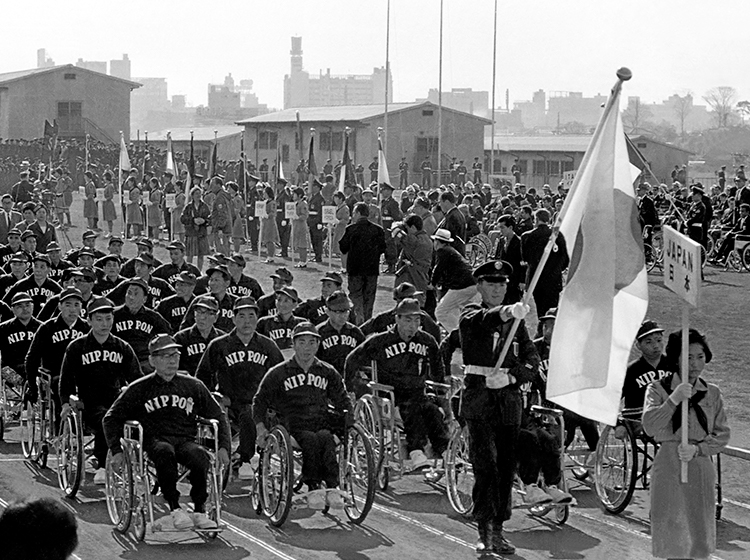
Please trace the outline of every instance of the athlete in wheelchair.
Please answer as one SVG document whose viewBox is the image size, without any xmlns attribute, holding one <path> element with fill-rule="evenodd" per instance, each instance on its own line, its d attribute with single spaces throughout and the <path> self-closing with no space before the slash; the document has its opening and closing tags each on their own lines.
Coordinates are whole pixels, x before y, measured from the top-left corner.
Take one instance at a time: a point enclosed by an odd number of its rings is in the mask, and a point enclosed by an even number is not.
<svg viewBox="0 0 750 560">
<path fill-rule="evenodd" d="M 156 482 L 162 491 L 171 513 L 158 524 L 162 531 L 191 529 L 212 532 L 219 529 L 221 481 L 217 479 L 228 464 L 231 439 L 227 416 L 203 383 L 197 379 L 178 372 L 181 346 L 169 335 L 159 334 L 149 342 L 149 361 L 155 371 L 128 386 L 104 416 L 103 425 L 107 443 L 111 455 L 108 464 L 108 494 L 115 489 L 109 485 L 117 473 L 136 471 L 143 479 L 148 476 L 140 469 L 149 462 L 154 466 Z M 177 485 L 179 478 L 178 465 L 183 465 L 188 471 L 193 509 L 192 515 L 180 507 Z M 214 452 L 196 441 L 196 433 L 202 421 L 215 420 L 216 426 L 210 437 L 219 439 L 212 442 Z M 145 498 L 148 502 L 149 517 L 153 525 L 153 509 L 149 492 L 145 491 Z M 212 499 L 210 516 L 205 512 L 209 494 Z M 141 508 L 139 528 L 144 532 L 143 512 Z M 127 530 L 127 524 L 123 529 L 118 518 L 118 528 L 122 531 Z M 136 443 L 139 448 L 134 454 L 132 448 Z M 123 464 L 137 461 L 137 466 Z M 137 438 L 127 436 L 135 431 Z M 124 441 L 129 448 L 123 451 Z M 126 438 L 121 440 L 125 429 Z"/>
<path fill-rule="evenodd" d="M 295 326 L 292 335 L 294 355 L 271 369 L 263 379 L 253 401 L 253 412 L 256 423 L 258 447 L 262 450 L 255 492 L 261 493 L 259 510 L 265 511 L 275 526 L 283 523 L 290 510 L 294 480 L 293 439 L 301 450 L 301 483 L 307 486 L 307 506 L 314 510 L 343 509 L 353 522 L 361 522 L 369 510 L 374 496 L 374 460 L 368 440 L 361 428 L 353 423 L 352 407 L 340 375 L 333 367 L 317 358 L 320 336 L 312 323 L 304 322 Z M 356 487 L 364 487 L 365 495 L 360 504 L 355 493 Z M 337 437 L 345 442 L 342 452 L 337 452 Z M 282 466 L 280 471 L 274 470 L 274 464 Z"/>
</svg>

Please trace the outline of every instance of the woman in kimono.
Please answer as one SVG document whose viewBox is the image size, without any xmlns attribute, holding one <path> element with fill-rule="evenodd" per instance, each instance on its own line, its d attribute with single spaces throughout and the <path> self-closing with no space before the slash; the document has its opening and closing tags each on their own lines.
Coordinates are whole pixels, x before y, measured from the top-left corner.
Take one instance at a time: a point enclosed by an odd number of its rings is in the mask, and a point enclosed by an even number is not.
<svg viewBox="0 0 750 560">
<path fill-rule="evenodd" d="M 116 191 L 112 181 L 113 175 L 108 171 L 104 173 L 104 201 L 102 205 L 102 213 L 103 221 L 107 222 L 108 231 L 107 238 L 113 234 L 113 223 L 117 218 L 116 209 L 114 201 L 114 198 Z"/>
<path fill-rule="evenodd" d="M 712 354 L 704 336 L 694 329 L 689 330 L 688 383 L 682 383 L 680 375 L 676 374 L 650 384 L 646 392 L 642 421 L 644 431 L 660 444 L 651 472 L 651 519 L 652 553 L 656 558 L 689 559 L 707 559 L 716 548 L 715 489 L 715 473 L 711 457 L 721 452 L 729 442 L 730 432 L 719 387 L 706 381 L 702 375 L 705 364 L 711 362 Z M 680 371 L 682 332 L 678 331 L 670 335 L 666 349 L 666 358 L 675 372 Z M 688 432 L 688 445 L 682 446 L 681 406 L 689 405 L 687 428 Z M 688 483 L 681 483 L 681 462 L 688 461 Z"/>
<path fill-rule="evenodd" d="M 336 217 L 337 221 L 335 225 L 333 236 L 333 255 L 340 255 L 341 261 L 341 271 L 345 272 L 346 269 L 347 255 L 339 252 L 339 242 L 343 236 L 350 219 L 350 211 L 345 201 L 346 200 L 344 194 L 340 192 L 336 192 L 333 196 L 334 204 L 337 206 L 336 211 Z"/>
<path fill-rule="evenodd" d="M 85 198 L 84 203 L 84 216 L 88 222 L 88 228 L 93 230 L 97 228 L 98 216 L 98 208 L 96 200 L 96 186 L 93 180 L 93 175 L 90 171 L 86 171 L 84 174 L 86 178 L 86 183 L 84 187 L 84 194 Z"/>
<path fill-rule="evenodd" d="M 267 186 L 264 191 L 266 215 L 261 221 L 260 243 L 266 246 L 267 254 L 267 259 L 263 262 L 268 263 L 273 263 L 275 254 L 275 244 L 280 242 L 280 238 L 276 220 L 277 208 L 273 187 Z"/>
<path fill-rule="evenodd" d="M 307 219 L 309 215 L 308 205 L 305 199 L 304 189 L 301 187 L 296 187 L 293 191 L 292 196 L 295 203 L 295 210 L 296 216 L 292 221 L 292 249 L 297 251 L 299 256 L 299 262 L 294 265 L 298 268 L 306 268 L 307 264 L 307 252 L 310 244 L 309 229 L 307 225 Z"/>
</svg>

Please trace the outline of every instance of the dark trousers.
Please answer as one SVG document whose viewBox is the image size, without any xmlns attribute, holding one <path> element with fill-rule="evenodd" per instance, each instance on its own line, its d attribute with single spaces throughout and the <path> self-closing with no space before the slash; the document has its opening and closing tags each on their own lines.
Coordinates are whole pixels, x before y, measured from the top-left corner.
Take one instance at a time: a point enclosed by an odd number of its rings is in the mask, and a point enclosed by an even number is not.
<svg viewBox="0 0 750 560">
<path fill-rule="evenodd" d="M 717 259 L 722 260 L 726 259 L 734 248 L 736 235 L 734 234 L 727 234 L 721 245 L 717 254 Z"/>
<path fill-rule="evenodd" d="M 165 208 L 163 211 L 163 218 L 165 226 L 166 226 L 168 239 L 171 240 L 172 238 L 172 227 L 171 214 L 170 210 Z"/>
<path fill-rule="evenodd" d="M 537 287 L 533 293 L 533 297 L 537 312 L 537 317 L 541 317 L 545 315 L 548 310 L 558 305 L 561 288 L 557 289 L 553 287 L 545 286 L 543 287 Z"/>
<path fill-rule="evenodd" d="M 391 235 L 389 231 L 386 231 L 386 245 L 384 257 L 385 263 L 390 267 L 394 267 L 398 259 L 398 250 L 396 246 L 395 241 Z"/>
<path fill-rule="evenodd" d="M 561 478 L 561 467 L 559 426 L 549 427 L 544 427 L 531 422 L 526 428 L 520 430 L 518 443 L 519 475 L 524 484 L 532 484 L 538 481 L 540 470 L 547 485 L 557 485 Z M 552 433 L 558 427 L 558 434 Z"/>
<path fill-rule="evenodd" d="M 291 227 L 290 221 L 282 218 L 277 218 L 277 225 L 279 232 L 281 252 L 281 257 L 288 257 L 288 248 L 290 239 Z M 282 221 L 287 223 L 286 225 L 282 225 Z"/>
<path fill-rule="evenodd" d="M 349 289 L 355 312 L 357 324 L 361 324 L 368 320 L 372 317 L 377 287 L 378 275 L 370 276 L 353 276 L 349 275 Z"/>
<path fill-rule="evenodd" d="M 326 429 L 315 431 L 296 431 L 292 434 L 301 448 L 303 460 L 302 465 L 302 480 L 310 487 L 317 488 L 321 482 L 325 482 L 327 488 L 334 488 L 339 486 L 339 468 L 336 453 L 336 445 L 332 433 Z"/>
<path fill-rule="evenodd" d="M 259 219 L 254 217 L 253 216 L 251 220 L 250 218 L 247 223 L 248 234 L 250 242 L 251 250 L 252 252 L 256 252 L 258 249 L 259 225 Z"/>
<path fill-rule="evenodd" d="M 422 171 L 422 187 L 425 188 L 430 188 L 431 186 L 431 171 Z"/>
<path fill-rule="evenodd" d="M 232 430 L 239 433 L 239 443 L 238 452 L 240 459 L 243 463 L 248 463 L 255 453 L 256 427 L 252 415 L 252 406 L 250 404 L 239 407 L 230 406 L 227 412 Z"/>
<path fill-rule="evenodd" d="M 399 188 L 402 189 L 406 188 L 408 185 L 408 174 L 406 173 L 401 173 L 399 179 Z"/>
<path fill-rule="evenodd" d="M 599 439 L 599 435 L 596 422 L 581 416 L 569 410 L 565 410 L 563 416 L 565 424 L 565 446 L 567 447 L 574 440 L 576 428 L 580 428 L 589 449 L 592 451 L 596 449 Z"/>
<path fill-rule="evenodd" d="M 108 406 L 98 405 L 94 403 L 86 403 L 82 415 L 84 426 L 94 434 L 94 456 L 98 463 L 98 468 L 104 468 L 106 464 L 106 460 L 108 448 L 104 434 L 102 423 L 103 418 L 109 408 Z"/>
<path fill-rule="evenodd" d="M 486 419 L 467 419 L 470 441 L 470 459 L 473 467 L 475 480 L 472 494 L 474 505 L 474 517 L 478 523 L 494 522 L 499 524 L 511 518 L 511 492 L 515 470 L 519 425 L 501 425 Z"/>
<path fill-rule="evenodd" d="M 323 251 L 324 233 L 324 229 L 319 229 L 319 225 L 322 228 L 321 224 L 309 224 L 311 242 L 315 256 L 316 262 L 322 262 Z"/>
<path fill-rule="evenodd" d="M 441 455 L 448 445 L 448 433 L 441 410 L 436 404 L 420 395 L 420 396 L 399 403 L 399 407 L 404 424 L 407 452 L 424 448 L 428 440 L 431 444 L 434 455 Z"/>
<path fill-rule="evenodd" d="M 483 183 L 482 182 L 482 172 L 479 170 L 475 170 L 474 173 L 473 182 L 475 185 Z"/>
<path fill-rule="evenodd" d="M 178 471 L 178 462 L 189 469 L 189 479 L 191 486 L 190 494 L 196 512 L 203 512 L 205 502 L 208 496 L 207 489 L 207 474 L 210 468 L 210 457 L 207 451 L 195 442 L 191 440 L 178 440 L 174 441 L 156 440 L 150 440 L 144 446 L 145 450 L 154 465 L 157 478 L 163 494 L 171 509 L 177 509 L 179 505 L 179 498 L 180 494 L 177 489 Z"/>
</svg>

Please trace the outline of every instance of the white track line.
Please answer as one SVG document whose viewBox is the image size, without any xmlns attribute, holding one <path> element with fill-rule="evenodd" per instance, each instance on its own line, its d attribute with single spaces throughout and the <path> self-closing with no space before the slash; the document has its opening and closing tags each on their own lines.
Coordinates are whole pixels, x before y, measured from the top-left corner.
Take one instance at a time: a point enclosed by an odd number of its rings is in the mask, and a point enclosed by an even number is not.
<svg viewBox="0 0 750 560">
<path fill-rule="evenodd" d="M 236 526 L 230 523 L 226 522 L 226 520 L 222 519 L 222 523 L 230 530 L 240 536 L 245 538 L 269 552 L 282 559 L 283 560 L 298 560 L 267 543 L 250 534 Z"/>
<path fill-rule="evenodd" d="M 400 520 L 421 528 L 431 533 L 442 537 L 454 543 L 467 548 L 474 549 L 475 545 L 464 540 L 444 532 L 427 524 L 402 514 L 399 512 L 377 504 L 373 504 L 372 509 L 385 513 Z"/>
</svg>

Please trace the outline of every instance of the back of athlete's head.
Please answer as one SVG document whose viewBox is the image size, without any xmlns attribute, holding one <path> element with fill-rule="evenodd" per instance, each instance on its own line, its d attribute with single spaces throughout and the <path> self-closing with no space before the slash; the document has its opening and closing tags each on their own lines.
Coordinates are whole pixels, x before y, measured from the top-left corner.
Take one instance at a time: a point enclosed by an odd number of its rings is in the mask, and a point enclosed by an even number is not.
<svg viewBox="0 0 750 560">
<path fill-rule="evenodd" d="M 0 540 L 3 550 L 2 557 L 6 560 L 24 560 L 32 558 L 36 560 L 65 560 L 70 556 L 78 545 L 77 522 L 74 514 L 58 501 L 51 498 L 43 498 L 21 502 L 10 504 L 0 516 Z"/>
</svg>

